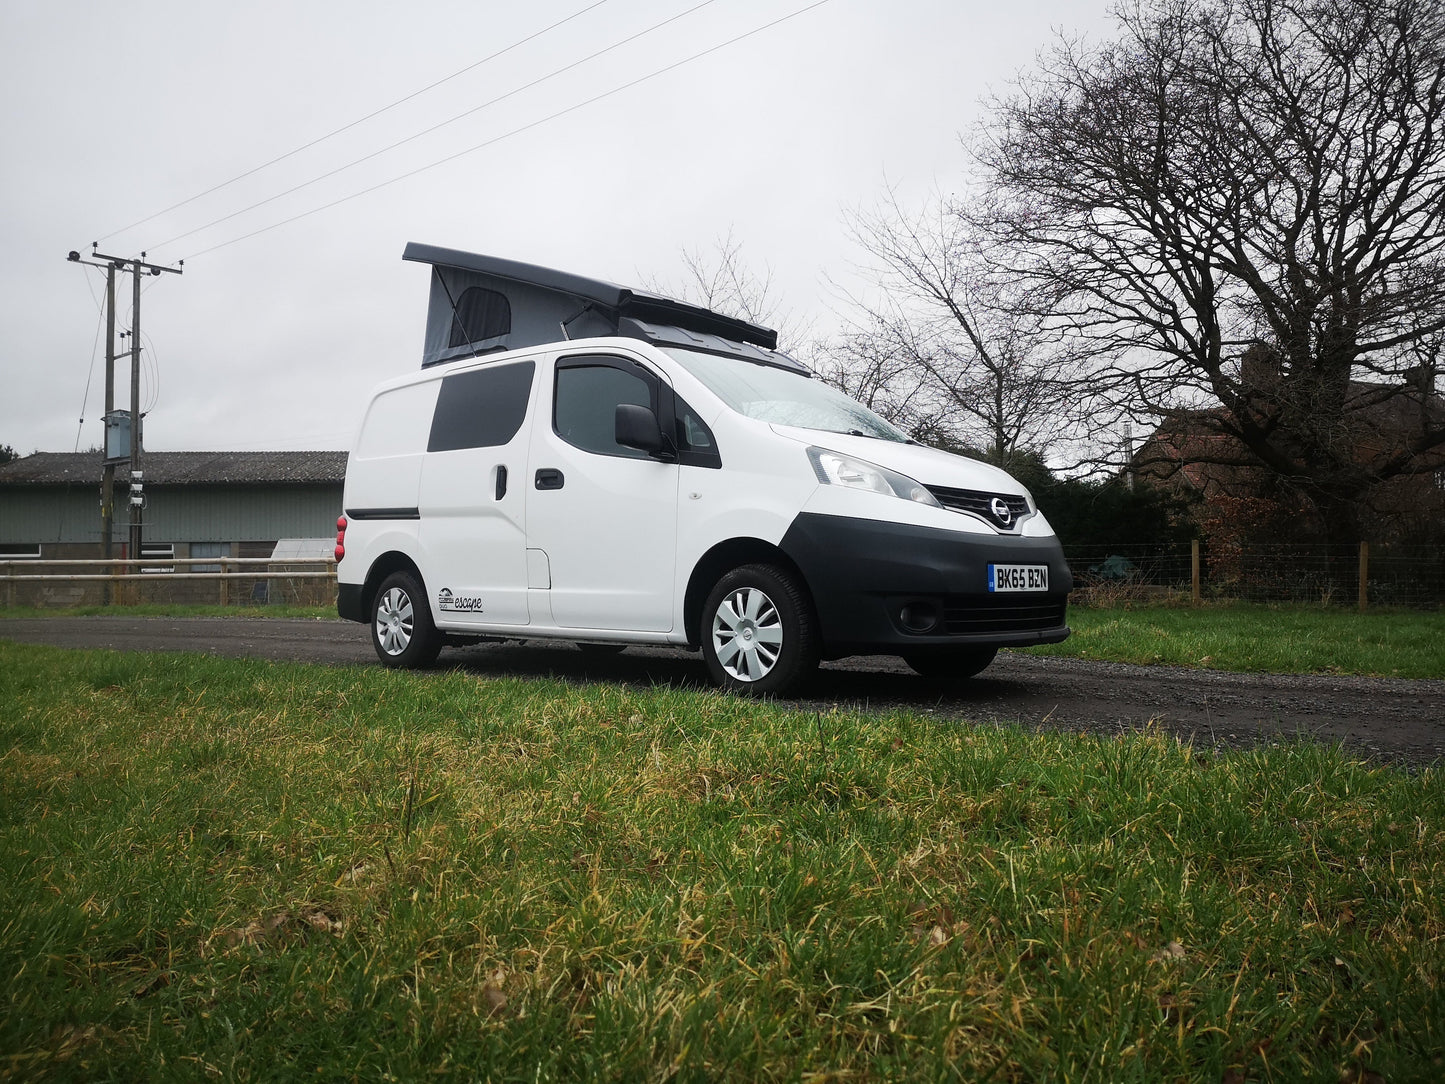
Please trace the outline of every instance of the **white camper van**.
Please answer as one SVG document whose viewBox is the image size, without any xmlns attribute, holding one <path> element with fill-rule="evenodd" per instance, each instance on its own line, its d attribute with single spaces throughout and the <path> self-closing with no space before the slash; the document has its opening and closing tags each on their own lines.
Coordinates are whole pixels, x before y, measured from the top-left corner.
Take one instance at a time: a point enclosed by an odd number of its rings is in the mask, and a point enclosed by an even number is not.
<svg viewBox="0 0 1445 1084">
<path fill-rule="evenodd" d="M 432 265 L 432 289 L 422 369 L 375 388 L 350 455 L 337 542 L 340 615 L 369 625 L 377 656 L 389 666 L 429 665 L 444 644 L 552 638 L 606 651 L 640 643 L 699 647 L 713 681 L 728 689 L 765 695 L 791 690 L 823 659 L 859 654 L 897 654 L 926 677 L 963 680 L 988 666 L 1000 646 L 1056 642 L 1067 638 L 1066 601 L 1072 582 L 1057 539 L 1029 493 L 1005 472 L 921 445 L 779 352 L 770 330 L 664 298 L 513 261 L 412 244 L 404 258 Z"/>
</svg>

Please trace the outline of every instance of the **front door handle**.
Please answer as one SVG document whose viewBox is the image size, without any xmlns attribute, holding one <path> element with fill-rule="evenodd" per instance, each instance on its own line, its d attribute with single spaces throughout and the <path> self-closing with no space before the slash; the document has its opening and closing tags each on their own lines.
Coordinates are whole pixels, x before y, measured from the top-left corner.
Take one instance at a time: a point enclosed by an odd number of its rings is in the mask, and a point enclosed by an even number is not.
<svg viewBox="0 0 1445 1084">
<path fill-rule="evenodd" d="M 563 488 L 565 479 L 561 470 L 553 468 L 541 468 L 536 471 L 534 479 L 535 488 L 539 490 L 555 490 Z"/>
<path fill-rule="evenodd" d="M 495 492 L 495 500 L 500 501 L 506 496 L 508 471 L 506 465 L 498 465 L 496 469 Z"/>
</svg>

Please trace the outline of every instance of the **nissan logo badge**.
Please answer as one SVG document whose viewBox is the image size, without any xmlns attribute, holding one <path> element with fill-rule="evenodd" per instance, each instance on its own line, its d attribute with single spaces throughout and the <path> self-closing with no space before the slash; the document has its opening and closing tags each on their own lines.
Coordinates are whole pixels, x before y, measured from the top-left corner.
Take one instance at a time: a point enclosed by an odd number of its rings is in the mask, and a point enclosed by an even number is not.
<svg viewBox="0 0 1445 1084">
<path fill-rule="evenodd" d="M 995 496 L 991 501 L 990 507 L 993 516 L 1000 524 L 1006 527 L 1011 523 L 1012 518 L 1012 514 L 1008 505 L 1004 499 Z"/>
</svg>

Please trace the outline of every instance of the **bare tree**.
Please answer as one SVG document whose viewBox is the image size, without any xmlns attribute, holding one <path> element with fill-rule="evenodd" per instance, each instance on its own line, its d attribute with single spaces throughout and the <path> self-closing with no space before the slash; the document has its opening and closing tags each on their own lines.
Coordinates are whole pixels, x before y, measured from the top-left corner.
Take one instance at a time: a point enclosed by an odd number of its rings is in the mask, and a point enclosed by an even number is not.
<svg viewBox="0 0 1445 1084">
<path fill-rule="evenodd" d="M 907 342 L 906 324 L 890 321 L 885 314 L 859 310 L 832 340 L 815 345 L 809 360 L 818 376 L 883 416 L 920 442 L 940 446 L 963 444 L 963 438 L 928 376 L 916 366 Z"/>
<path fill-rule="evenodd" d="M 699 246 L 680 250 L 684 273 L 677 284 L 647 278 L 647 288 L 728 316 L 737 317 L 778 331 L 780 349 L 790 353 L 809 352 L 808 328 L 784 307 L 774 285 L 772 268 L 765 264 L 759 273 L 744 259 L 742 242 L 730 231 L 718 237 L 709 251 Z"/>
<path fill-rule="evenodd" d="M 873 288 L 869 296 L 847 295 L 852 314 L 838 345 L 835 381 L 927 442 L 983 447 L 1003 465 L 1021 453 L 1041 453 L 1070 428 L 1080 395 L 1071 380 L 1074 364 L 1064 335 L 1036 313 L 1018 276 L 999 274 L 988 240 L 960 202 L 938 195 L 921 214 L 907 212 L 891 189 L 874 210 L 849 214 L 846 227 L 865 258 L 859 269 Z"/>
<path fill-rule="evenodd" d="M 1140 418 L 1189 418 L 1226 438 L 1214 443 L 1220 460 L 1261 469 L 1309 500 L 1337 533 L 1358 535 L 1358 516 L 1380 484 L 1402 474 L 1437 469 L 1445 446 L 1445 422 L 1431 392 L 1445 320 L 1445 18 L 1438 0 L 1142 0 L 1119 8 L 1120 38 L 1098 49 L 1063 41 L 999 108 L 979 153 L 990 189 L 989 223 L 1013 274 L 1032 285 L 1033 315 L 1088 342 L 1096 387 Z"/>
</svg>

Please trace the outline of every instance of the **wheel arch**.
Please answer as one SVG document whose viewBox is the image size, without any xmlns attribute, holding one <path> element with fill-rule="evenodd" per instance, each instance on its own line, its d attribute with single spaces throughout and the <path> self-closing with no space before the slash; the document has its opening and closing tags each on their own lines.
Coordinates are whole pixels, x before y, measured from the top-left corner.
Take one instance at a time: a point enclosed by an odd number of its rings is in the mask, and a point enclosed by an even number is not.
<svg viewBox="0 0 1445 1084">
<path fill-rule="evenodd" d="M 382 582 L 389 576 L 398 571 L 407 571 L 414 575 L 425 593 L 427 590 L 425 578 L 414 560 L 406 554 L 399 551 L 389 551 L 376 559 L 368 571 L 367 576 L 362 588 L 362 605 L 366 620 L 370 622 L 377 592 Z"/>
<path fill-rule="evenodd" d="M 690 576 L 684 597 L 684 625 L 689 647 L 696 649 L 701 643 L 701 626 L 703 606 L 714 585 L 730 570 L 749 564 L 770 564 L 783 568 L 798 580 L 816 619 L 817 609 L 812 597 L 811 587 L 799 566 L 776 545 L 754 537 L 742 537 L 725 540 L 712 546 L 696 563 Z"/>
</svg>

